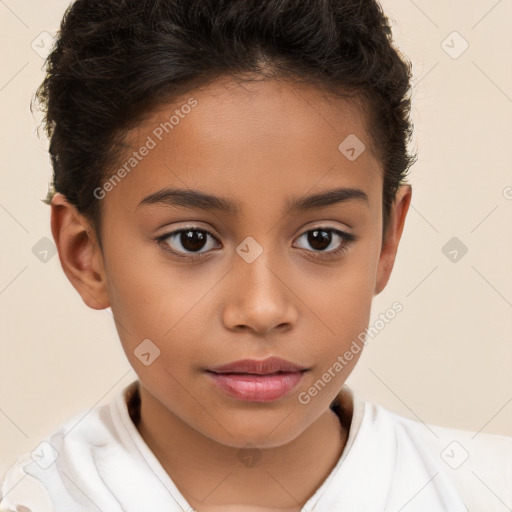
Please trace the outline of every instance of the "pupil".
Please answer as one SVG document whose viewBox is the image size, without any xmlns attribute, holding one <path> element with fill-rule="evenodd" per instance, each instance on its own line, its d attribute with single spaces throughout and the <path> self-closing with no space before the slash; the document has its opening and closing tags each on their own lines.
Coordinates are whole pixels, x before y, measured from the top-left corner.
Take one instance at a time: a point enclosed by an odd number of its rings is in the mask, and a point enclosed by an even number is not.
<svg viewBox="0 0 512 512">
<path fill-rule="evenodd" d="M 190 230 L 181 232 L 181 242 L 184 248 L 189 251 L 197 251 L 203 248 L 205 244 L 206 238 L 205 234 L 203 232 L 195 230 Z M 308 243 L 317 250 L 324 250 L 330 245 L 332 234 L 323 230 L 313 230 L 308 235 Z"/>
<path fill-rule="evenodd" d="M 180 237 L 180 241 L 185 249 L 189 251 L 196 251 L 201 249 L 204 247 L 206 239 L 205 233 L 195 230 L 191 230 L 187 231 L 183 231 Z"/>
<path fill-rule="evenodd" d="M 312 230 L 308 235 L 308 243 L 314 248 L 318 250 L 323 250 L 328 247 L 331 241 L 332 234 L 328 232 L 323 230 Z"/>
</svg>

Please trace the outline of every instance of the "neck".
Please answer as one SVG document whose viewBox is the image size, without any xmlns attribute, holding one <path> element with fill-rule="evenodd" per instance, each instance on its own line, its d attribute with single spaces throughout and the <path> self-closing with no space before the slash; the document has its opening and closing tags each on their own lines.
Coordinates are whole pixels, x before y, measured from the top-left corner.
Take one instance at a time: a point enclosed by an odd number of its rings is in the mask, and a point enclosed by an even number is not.
<svg viewBox="0 0 512 512">
<path fill-rule="evenodd" d="M 139 383 L 140 397 L 140 417 L 132 406 L 131 413 L 144 440 L 190 505 L 200 512 L 206 511 L 210 512 L 234 510 L 245 512 L 260 510 L 299 511 L 331 472 L 342 454 L 347 439 L 352 413 L 338 403 L 335 411 L 328 409 L 311 425 L 290 443 L 275 448 L 257 449 L 246 451 L 219 443 L 205 436 L 185 423 L 166 408 Z M 259 457 L 256 464 L 253 456 Z"/>
</svg>

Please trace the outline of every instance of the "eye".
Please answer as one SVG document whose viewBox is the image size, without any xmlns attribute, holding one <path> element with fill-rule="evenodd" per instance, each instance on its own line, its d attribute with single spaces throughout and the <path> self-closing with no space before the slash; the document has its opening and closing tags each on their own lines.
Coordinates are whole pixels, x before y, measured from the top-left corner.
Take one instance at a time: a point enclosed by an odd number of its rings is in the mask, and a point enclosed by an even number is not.
<svg viewBox="0 0 512 512">
<path fill-rule="evenodd" d="M 329 256 L 335 256 L 344 253 L 348 248 L 350 244 L 356 240 L 356 236 L 338 229 L 325 227 L 319 227 L 308 231 L 301 235 L 297 240 L 299 240 L 305 237 L 305 240 L 308 245 L 313 248 L 312 252 L 319 253 L 320 257 Z"/>
<path fill-rule="evenodd" d="M 166 250 L 179 257 L 195 259 L 202 257 L 212 249 L 216 244 L 220 246 L 220 242 L 216 236 L 208 230 L 195 227 L 185 227 L 159 236 L 156 240 Z M 307 231 L 296 239 L 299 240 L 304 238 L 306 243 L 314 250 L 310 250 L 306 247 L 299 247 L 314 253 L 321 258 L 326 257 L 332 257 L 340 255 L 346 251 L 351 243 L 357 239 L 356 235 L 351 234 L 338 229 L 325 227 L 319 227 Z"/>
<path fill-rule="evenodd" d="M 186 227 L 163 235 L 157 238 L 157 241 L 161 243 L 165 249 L 179 256 L 186 257 L 190 255 L 202 254 L 212 248 L 212 241 L 220 243 L 216 236 L 208 230 L 194 227 Z M 205 251 L 199 252 L 205 247 Z"/>
</svg>

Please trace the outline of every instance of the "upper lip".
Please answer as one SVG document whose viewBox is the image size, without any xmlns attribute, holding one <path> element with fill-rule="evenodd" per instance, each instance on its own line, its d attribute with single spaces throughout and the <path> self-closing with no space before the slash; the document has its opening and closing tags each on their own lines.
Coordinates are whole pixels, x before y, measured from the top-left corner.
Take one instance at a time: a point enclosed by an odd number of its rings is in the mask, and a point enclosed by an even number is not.
<svg viewBox="0 0 512 512">
<path fill-rule="evenodd" d="M 216 373 L 245 373 L 261 375 L 273 374 L 280 371 L 283 372 L 298 372 L 306 370 L 307 368 L 296 364 L 278 357 L 269 357 L 269 358 L 262 360 L 247 359 L 235 361 L 224 365 L 209 368 L 208 371 Z"/>
</svg>

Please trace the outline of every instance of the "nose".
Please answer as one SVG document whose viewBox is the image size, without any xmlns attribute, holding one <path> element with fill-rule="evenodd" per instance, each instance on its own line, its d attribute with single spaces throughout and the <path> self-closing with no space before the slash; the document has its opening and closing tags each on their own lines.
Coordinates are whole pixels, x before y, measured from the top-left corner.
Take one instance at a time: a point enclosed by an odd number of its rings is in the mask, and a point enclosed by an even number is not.
<svg viewBox="0 0 512 512">
<path fill-rule="evenodd" d="M 262 335 L 270 334 L 274 330 L 285 331 L 291 329 L 296 323 L 298 318 L 297 299 L 288 283 L 289 275 L 274 264 L 268 261 L 267 254 L 265 250 L 261 255 L 250 264 L 241 258 L 236 259 L 234 266 L 231 270 L 230 275 L 229 289 L 223 311 L 223 322 L 227 329 L 234 330 L 250 330 Z"/>
</svg>

